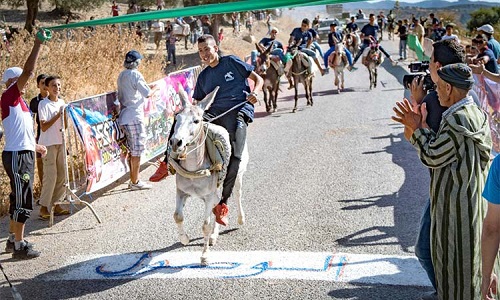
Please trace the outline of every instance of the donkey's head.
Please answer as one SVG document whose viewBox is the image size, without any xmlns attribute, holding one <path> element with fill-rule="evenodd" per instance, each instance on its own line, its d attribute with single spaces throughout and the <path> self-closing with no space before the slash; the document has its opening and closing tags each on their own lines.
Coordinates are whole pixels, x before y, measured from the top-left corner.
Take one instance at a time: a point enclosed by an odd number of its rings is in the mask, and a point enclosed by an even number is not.
<svg viewBox="0 0 500 300">
<path fill-rule="evenodd" d="M 257 51 L 259 52 L 258 61 L 257 59 L 256 73 L 260 75 L 262 75 L 266 73 L 270 66 L 270 52 L 273 47 L 274 43 L 274 41 L 273 41 L 270 46 L 266 48 L 257 43 L 255 43 Z"/>
<path fill-rule="evenodd" d="M 203 114 L 206 109 L 208 109 L 213 102 L 219 87 L 217 87 L 196 105 L 190 103 L 187 94 L 180 85 L 178 92 L 183 108 L 175 117 L 176 121 L 175 125 L 174 132 L 169 142 L 173 153 L 179 154 L 181 158 L 186 152 L 187 147 L 198 143 L 203 127 Z"/>
</svg>

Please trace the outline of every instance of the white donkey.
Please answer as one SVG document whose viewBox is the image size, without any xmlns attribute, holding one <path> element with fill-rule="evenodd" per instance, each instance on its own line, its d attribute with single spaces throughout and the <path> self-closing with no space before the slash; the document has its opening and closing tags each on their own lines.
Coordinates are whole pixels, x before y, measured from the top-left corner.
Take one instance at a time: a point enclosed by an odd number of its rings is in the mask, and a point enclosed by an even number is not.
<svg viewBox="0 0 500 300">
<path fill-rule="evenodd" d="M 337 87 L 337 93 L 340 93 L 341 89 L 344 89 L 344 68 L 348 65 L 347 56 L 346 56 L 343 43 L 340 42 L 336 44 L 334 53 L 333 51 L 328 58 L 328 63 L 330 67 L 334 70 L 334 83 Z"/>
<path fill-rule="evenodd" d="M 227 142 L 227 152 L 230 152 L 229 133 L 222 127 L 203 121 L 203 113 L 213 103 L 218 87 L 196 105 L 192 105 L 188 100 L 187 95 L 181 87 L 178 92 L 184 109 L 176 115 L 176 124 L 170 142 L 172 150 L 169 160 L 176 170 L 176 207 L 174 215 L 174 219 L 177 224 L 180 242 L 184 245 L 188 244 L 190 240 L 184 229 L 183 223 L 184 219 L 183 210 L 188 197 L 201 198 L 205 204 L 202 229 L 204 238 L 204 245 L 201 260 L 201 265 L 208 265 L 209 246 L 215 244 L 219 234 L 219 224 L 215 222 L 215 217 L 212 212 L 213 207 L 218 205 L 220 192 L 218 186 L 219 172 L 214 170 L 206 145 L 207 136 L 210 140 L 209 131 L 215 131 Z M 245 218 L 241 202 L 241 195 L 242 177 L 248 163 L 248 152 L 245 144 L 244 151 L 235 185 L 233 189 L 233 196 L 236 200 L 239 225 L 244 224 Z M 225 153 L 228 159 L 231 153 Z M 226 164 L 221 171 L 225 171 Z"/>
</svg>

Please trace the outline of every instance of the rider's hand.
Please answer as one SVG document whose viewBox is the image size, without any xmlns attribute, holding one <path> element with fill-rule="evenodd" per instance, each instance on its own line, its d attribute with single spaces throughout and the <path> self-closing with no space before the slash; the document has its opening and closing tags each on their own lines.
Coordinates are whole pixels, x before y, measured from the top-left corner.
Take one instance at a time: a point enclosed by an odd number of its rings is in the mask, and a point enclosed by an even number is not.
<svg viewBox="0 0 500 300">
<path fill-rule="evenodd" d="M 254 104 L 258 102 L 257 95 L 257 93 L 256 92 L 252 92 L 248 94 L 246 100 L 252 104 Z"/>
<path fill-rule="evenodd" d="M 413 79 L 413 80 L 410 86 L 410 90 L 411 94 L 410 99 L 413 106 L 418 105 L 420 105 L 424 97 L 426 96 L 427 92 L 424 90 L 423 85 L 424 81 L 423 77 L 418 77 L 418 76 Z"/>
</svg>

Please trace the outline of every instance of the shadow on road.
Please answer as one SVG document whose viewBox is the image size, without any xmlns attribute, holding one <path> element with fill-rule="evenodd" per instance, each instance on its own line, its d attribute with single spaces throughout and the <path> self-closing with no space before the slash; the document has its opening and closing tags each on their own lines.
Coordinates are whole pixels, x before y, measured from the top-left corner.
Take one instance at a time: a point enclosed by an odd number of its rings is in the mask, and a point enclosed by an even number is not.
<svg viewBox="0 0 500 300">
<path fill-rule="evenodd" d="M 337 241 L 341 246 L 378 245 L 390 245 L 399 244 L 404 252 L 409 252 L 410 247 L 414 245 L 419 224 L 421 214 L 426 198 L 424 196 L 428 189 L 428 175 L 419 163 L 412 159 L 416 154 L 413 148 L 405 139 L 403 133 L 396 135 L 391 134 L 387 136 L 373 137 L 373 139 L 389 139 L 391 144 L 384 149 L 377 151 L 364 152 L 364 154 L 369 155 L 381 152 L 386 152 L 392 154 L 392 162 L 401 167 L 404 171 L 404 181 L 400 189 L 396 192 L 388 194 L 371 196 L 366 198 L 342 200 L 339 202 L 349 204 L 341 209 L 345 210 L 357 210 L 375 207 L 380 208 L 392 207 L 394 215 L 394 226 L 372 226 L 338 239 Z"/>
</svg>

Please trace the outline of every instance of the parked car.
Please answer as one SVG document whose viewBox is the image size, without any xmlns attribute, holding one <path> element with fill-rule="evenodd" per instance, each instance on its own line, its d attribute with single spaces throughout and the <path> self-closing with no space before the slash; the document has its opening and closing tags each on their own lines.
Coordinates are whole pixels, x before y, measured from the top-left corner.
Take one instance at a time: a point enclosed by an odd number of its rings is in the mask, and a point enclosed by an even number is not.
<svg viewBox="0 0 500 300">
<path fill-rule="evenodd" d="M 321 42 L 327 42 L 328 40 L 328 35 L 330 32 L 330 24 L 335 23 L 340 31 L 341 26 L 341 22 L 338 19 L 334 18 L 330 19 L 326 18 L 327 19 L 320 19 L 318 24 L 318 28 L 316 29 L 319 35 L 319 38 Z"/>
</svg>

